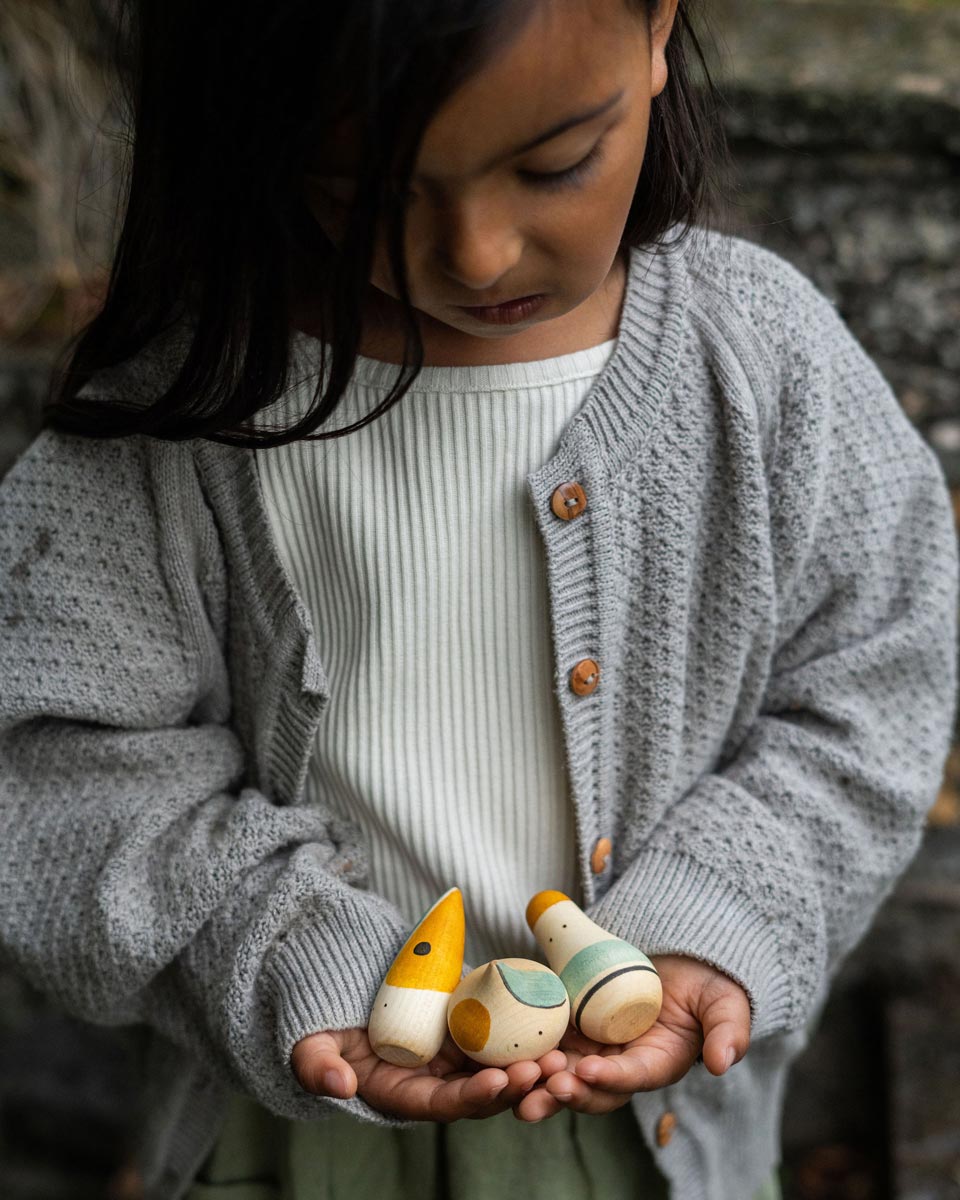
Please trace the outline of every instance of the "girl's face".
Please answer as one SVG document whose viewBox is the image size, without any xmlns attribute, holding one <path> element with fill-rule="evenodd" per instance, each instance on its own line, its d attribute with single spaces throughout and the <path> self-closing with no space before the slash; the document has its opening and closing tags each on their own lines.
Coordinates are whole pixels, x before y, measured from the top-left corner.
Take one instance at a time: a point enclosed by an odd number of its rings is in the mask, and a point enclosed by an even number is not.
<svg viewBox="0 0 960 1200">
<path fill-rule="evenodd" d="M 587 345 L 615 336 L 625 274 L 619 245 L 645 154 L 651 100 L 666 84 L 665 50 L 678 0 L 663 0 L 648 22 L 643 11 L 629 11 L 624 0 L 544 0 L 514 40 L 442 105 L 425 132 L 411 182 L 405 250 L 410 292 L 430 361 L 495 361 L 499 349 L 508 359 L 564 353 L 573 338 Z M 398 315 L 401 310 L 382 231 L 377 238 L 362 353 L 400 362 L 403 345 Z M 307 201 L 328 237 L 336 243 L 344 226 L 351 190 L 349 145 L 336 146 L 323 174 L 306 178 Z M 487 324 L 463 307 L 491 305 L 541 292 L 547 297 L 540 309 L 516 325 Z"/>
</svg>

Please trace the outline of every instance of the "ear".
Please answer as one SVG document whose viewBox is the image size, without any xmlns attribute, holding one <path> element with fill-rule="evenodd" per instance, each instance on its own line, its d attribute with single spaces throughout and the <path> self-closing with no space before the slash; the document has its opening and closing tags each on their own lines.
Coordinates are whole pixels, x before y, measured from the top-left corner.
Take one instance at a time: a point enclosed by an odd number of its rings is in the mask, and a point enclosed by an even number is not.
<svg viewBox="0 0 960 1200">
<path fill-rule="evenodd" d="M 668 74 L 666 58 L 666 49 L 676 15 L 678 0 L 654 0 L 655 6 L 651 9 L 650 18 L 651 86 L 651 98 L 661 93 L 666 86 Z"/>
</svg>

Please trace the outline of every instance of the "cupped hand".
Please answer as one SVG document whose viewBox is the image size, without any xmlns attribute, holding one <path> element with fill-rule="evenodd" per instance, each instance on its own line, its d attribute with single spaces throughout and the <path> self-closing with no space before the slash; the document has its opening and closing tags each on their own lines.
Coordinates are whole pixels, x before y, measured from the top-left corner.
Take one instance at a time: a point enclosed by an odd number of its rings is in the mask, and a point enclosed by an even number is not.
<svg viewBox="0 0 960 1200">
<path fill-rule="evenodd" d="M 559 1047 L 567 1056 L 567 1065 L 548 1076 L 513 1108 L 518 1119 L 534 1122 L 551 1116 L 564 1107 L 591 1114 L 608 1112 L 627 1103 L 636 1091 L 650 1091 L 676 1082 L 686 1074 L 701 1055 L 707 1069 L 717 1077 L 745 1055 L 750 1041 L 750 1006 L 745 990 L 717 968 L 686 956 L 666 955 L 652 958 L 662 981 L 663 999 L 660 1015 L 654 1025 L 638 1038 L 622 1046 L 603 1045 L 585 1037 L 570 1026 Z"/>
<path fill-rule="evenodd" d="M 463 1118 L 480 1119 L 493 1116 L 518 1104 L 537 1081 L 567 1067 L 566 1056 L 556 1049 L 536 1060 L 517 1062 L 504 1069 L 480 1067 L 464 1055 L 448 1035 L 435 1059 L 421 1067 L 399 1067 L 377 1058 L 363 1027 L 344 1030 L 317 1032 L 296 1042 L 291 1055 L 291 1066 L 302 1088 L 317 1095 L 347 1099 L 357 1095 L 381 1113 L 403 1119 L 449 1123 Z"/>
</svg>

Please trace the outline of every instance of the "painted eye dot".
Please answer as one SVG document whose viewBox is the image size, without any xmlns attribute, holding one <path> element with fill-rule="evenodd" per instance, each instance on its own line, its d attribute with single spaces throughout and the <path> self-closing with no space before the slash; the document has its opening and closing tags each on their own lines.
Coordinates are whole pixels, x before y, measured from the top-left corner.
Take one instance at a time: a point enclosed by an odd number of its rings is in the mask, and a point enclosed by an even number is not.
<svg viewBox="0 0 960 1200">
<path fill-rule="evenodd" d="M 419 956 L 424 956 L 430 953 L 431 949 L 431 944 L 426 941 L 417 944 L 413 949 L 413 953 Z"/>
<path fill-rule="evenodd" d="M 562 928 L 567 928 L 567 925 L 563 923 Z"/>
</svg>

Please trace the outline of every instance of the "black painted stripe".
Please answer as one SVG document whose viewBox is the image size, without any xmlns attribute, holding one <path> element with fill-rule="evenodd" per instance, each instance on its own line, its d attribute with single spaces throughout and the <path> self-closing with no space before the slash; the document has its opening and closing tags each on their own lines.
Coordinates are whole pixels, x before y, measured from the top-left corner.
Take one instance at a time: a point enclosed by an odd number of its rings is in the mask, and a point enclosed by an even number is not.
<svg viewBox="0 0 960 1200">
<path fill-rule="evenodd" d="M 574 1024 L 579 1032 L 583 1032 L 580 1025 L 580 1020 L 585 1006 L 598 990 L 611 980 L 626 973 L 634 971 L 647 971 L 658 974 L 654 967 L 637 964 L 632 964 L 621 968 L 604 977 L 592 986 L 581 1001 L 574 1019 Z"/>
</svg>

